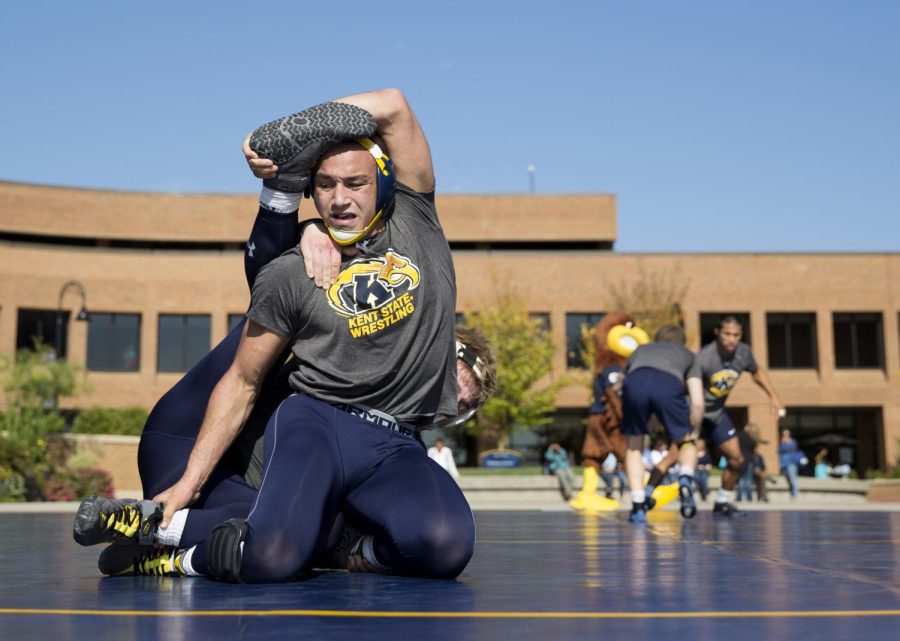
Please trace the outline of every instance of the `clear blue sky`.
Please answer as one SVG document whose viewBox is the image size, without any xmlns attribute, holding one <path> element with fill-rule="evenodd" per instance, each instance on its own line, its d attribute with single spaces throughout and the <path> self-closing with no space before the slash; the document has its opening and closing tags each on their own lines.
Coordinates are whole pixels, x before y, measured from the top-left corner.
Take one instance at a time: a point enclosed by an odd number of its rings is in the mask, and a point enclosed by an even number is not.
<svg viewBox="0 0 900 641">
<path fill-rule="evenodd" d="M 888 1 L 620 2 L 393 1 L 144 2 L 33 0 L 5 5 L 0 18 L 0 180 L 129 190 L 179 192 L 252 192 L 258 189 L 240 154 L 241 139 L 256 125 L 315 103 L 367 89 L 394 85 L 405 91 L 431 140 L 440 191 L 448 193 L 528 192 L 527 165 L 536 165 L 536 188 L 541 193 L 611 192 L 618 196 L 619 251 L 899 251 L 900 239 L 900 3 Z"/>
</svg>

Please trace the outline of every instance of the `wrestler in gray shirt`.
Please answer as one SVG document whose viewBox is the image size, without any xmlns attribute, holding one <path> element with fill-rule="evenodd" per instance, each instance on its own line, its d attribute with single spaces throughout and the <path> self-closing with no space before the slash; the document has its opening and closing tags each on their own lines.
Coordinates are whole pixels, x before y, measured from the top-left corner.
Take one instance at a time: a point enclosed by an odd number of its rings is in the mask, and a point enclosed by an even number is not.
<svg viewBox="0 0 900 641">
<path fill-rule="evenodd" d="M 749 345 L 743 342 L 739 343 L 730 358 L 723 358 L 716 342 L 712 342 L 703 347 L 697 355 L 696 360 L 700 370 L 704 390 L 705 412 L 704 418 L 718 424 L 725 412 L 725 404 L 728 396 L 743 371 L 747 371 L 753 374 L 757 372 L 758 367 Z"/>
</svg>

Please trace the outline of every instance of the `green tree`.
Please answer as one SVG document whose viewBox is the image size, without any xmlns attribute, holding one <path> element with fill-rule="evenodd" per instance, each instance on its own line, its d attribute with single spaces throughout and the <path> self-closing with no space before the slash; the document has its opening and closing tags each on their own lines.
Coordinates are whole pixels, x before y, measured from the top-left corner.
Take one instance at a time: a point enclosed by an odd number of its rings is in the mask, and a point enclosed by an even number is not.
<svg viewBox="0 0 900 641">
<path fill-rule="evenodd" d="M 19 350 L 14 358 L 5 357 L 0 360 L 0 375 L 5 393 L 6 408 L 2 416 L 2 427 L 9 437 L 24 443 L 32 443 L 54 432 L 62 431 L 65 422 L 57 410 L 59 397 L 74 395 L 77 389 L 77 368 L 64 360 L 54 359 L 50 348 L 38 343 L 35 350 Z"/>
<path fill-rule="evenodd" d="M 53 358 L 53 349 L 38 342 L 34 350 L 22 349 L 17 352 L 14 359 L 2 357 L 2 377 L 8 407 L 52 409 L 57 407 L 59 397 L 72 395 L 77 390 L 77 367 L 65 360 Z"/>
<path fill-rule="evenodd" d="M 5 357 L 0 360 L 0 376 L 5 394 L 6 407 L 0 414 L 0 501 L 34 500 L 41 497 L 40 489 L 54 468 L 50 456 L 47 437 L 51 434 L 63 431 L 65 422 L 58 410 L 58 398 L 74 394 L 77 388 L 77 369 L 66 361 L 53 359 L 49 348 L 38 343 L 35 350 L 20 350 L 14 358 Z"/>
<path fill-rule="evenodd" d="M 542 328 L 540 320 L 531 317 L 521 296 L 507 287 L 500 290 L 491 306 L 466 314 L 465 325 L 479 329 L 490 341 L 497 359 L 497 393 L 487 401 L 479 411 L 474 422 L 469 425 L 470 432 L 478 436 L 479 452 L 504 445 L 515 426 L 537 427 L 551 422 L 551 415 L 555 410 L 556 393 L 566 382 L 555 377 L 552 370 L 554 346 L 551 336 Z"/>
</svg>

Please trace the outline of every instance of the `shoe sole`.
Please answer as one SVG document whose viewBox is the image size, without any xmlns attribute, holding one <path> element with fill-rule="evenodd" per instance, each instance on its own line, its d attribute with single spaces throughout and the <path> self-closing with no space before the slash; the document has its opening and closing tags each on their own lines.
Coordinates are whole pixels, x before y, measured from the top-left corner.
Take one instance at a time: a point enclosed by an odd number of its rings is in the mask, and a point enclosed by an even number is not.
<svg viewBox="0 0 900 641">
<path fill-rule="evenodd" d="M 681 503 L 680 508 L 680 512 L 683 518 L 688 519 L 692 518 L 696 515 L 697 509 L 695 500 L 691 488 L 688 486 L 683 484 L 679 486 L 679 496 Z"/>
<path fill-rule="evenodd" d="M 322 141 L 339 142 L 335 138 L 335 132 L 340 131 L 342 140 L 350 140 L 373 135 L 376 129 L 374 118 L 366 111 L 349 104 L 331 102 L 318 105 L 261 126 L 253 132 L 250 143 L 251 149 L 280 166 L 285 164 L 296 156 L 313 141 Z"/>
</svg>

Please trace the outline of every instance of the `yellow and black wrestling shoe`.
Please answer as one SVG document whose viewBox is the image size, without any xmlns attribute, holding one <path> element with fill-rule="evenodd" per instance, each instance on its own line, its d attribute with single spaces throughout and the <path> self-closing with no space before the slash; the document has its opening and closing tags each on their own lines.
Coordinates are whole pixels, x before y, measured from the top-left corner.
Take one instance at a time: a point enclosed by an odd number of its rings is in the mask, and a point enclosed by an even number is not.
<svg viewBox="0 0 900 641">
<path fill-rule="evenodd" d="M 106 542 L 131 541 L 142 544 L 150 544 L 155 542 L 154 538 L 163 514 L 163 505 L 157 502 L 132 499 L 111 499 L 103 497 L 89 496 L 82 500 L 75 517 L 73 539 L 81 545 L 88 546 Z"/>
<path fill-rule="evenodd" d="M 164 576 L 173 577 L 186 576 L 182 564 L 185 550 L 180 550 L 174 547 L 159 547 L 151 545 L 124 545 L 117 542 L 108 546 L 101 554 L 98 561 L 98 567 L 101 573 L 108 576 Z"/>
</svg>

